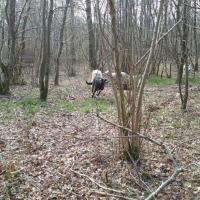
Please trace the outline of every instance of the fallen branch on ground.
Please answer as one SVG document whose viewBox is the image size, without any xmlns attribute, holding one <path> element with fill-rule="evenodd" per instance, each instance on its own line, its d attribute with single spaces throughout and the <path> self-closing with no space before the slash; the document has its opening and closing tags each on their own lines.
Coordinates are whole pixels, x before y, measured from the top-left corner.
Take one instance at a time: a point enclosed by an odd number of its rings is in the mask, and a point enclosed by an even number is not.
<svg viewBox="0 0 200 200">
<path fill-rule="evenodd" d="M 144 200 L 150 200 L 152 199 L 159 193 L 167 186 L 173 182 L 174 182 L 176 178 L 179 174 L 179 173 L 183 171 L 183 169 L 181 168 L 175 168 L 174 173 L 165 181 L 153 192 Z"/>
<path fill-rule="evenodd" d="M 179 174 L 180 173 L 183 171 L 183 168 L 179 167 L 176 160 L 173 155 L 172 153 L 173 151 L 169 149 L 167 145 L 166 145 L 162 142 L 158 141 L 147 136 L 139 133 L 133 132 L 131 129 L 121 126 L 106 119 L 105 119 L 99 115 L 97 115 L 97 117 L 106 122 L 114 126 L 127 131 L 132 134 L 139 137 L 144 139 L 150 142 L 159 146 L 164 149 L 165 152 L 168 156 L 171 161 L 172 161 L 173 165 L 173 171 L 174 171 L 172 175 L 165 181 L 153 192 L 145 199 L 148 200 L 149 200 L 153 198 L 159 193 L 167 186 L 173 182 Z M 131 138 L 133 136 L 127 136 Z"/>
<path fill-rule="evenodd" d="M 76 174 L 78 174 L 80 176 L 84 177 L 88 179 L 92 182 L 94 183 L 101 188 L 108 191 L 117 193 L 124 194 L 124 195 L 128 193 L 127 192 L 119 190 L 117 190 L 110 188 L 104 186 L 98 183 L 92 178 L 85 174 L 83 174 L 72 169 L 69 169 Z"/>
</svg>

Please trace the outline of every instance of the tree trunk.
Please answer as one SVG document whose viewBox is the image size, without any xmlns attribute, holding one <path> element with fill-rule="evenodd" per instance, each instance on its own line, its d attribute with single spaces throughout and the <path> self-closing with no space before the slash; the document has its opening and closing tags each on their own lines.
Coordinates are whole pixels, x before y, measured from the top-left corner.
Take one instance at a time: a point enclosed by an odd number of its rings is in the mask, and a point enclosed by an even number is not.
<svg viewBox="0 0 200 200">
<path fill-rule="evenodd" d="M 179 91 L 181 99 L 182 109 L 185 110 L 187 106 L 188 94 L 188 74 L 189 76 L 188 67 L 188 49 L 187 51 L 188 35 L 189 29 L 187 25 L 189 20 L 188 21 L 189 13 L 189 9 L 188 5 L 190 5 L 190 0 L 184 0 L 183 9 L 183 19 L 182 32 L 181 49 L 182 53 L 181 57 L 180 70 L 184 71 L 183 70 L 183 66 L 185 65 L 185 87 L 184 94 L 182 94 L 182 79 L 180 75 L 179 79 L 180 78 L 178 82 L 179 87 Z"/>
<path fill-rule="evenodd" d="M 8 67 L 3 64 L 0 58 L 0 94 L 8 94 L 9 92 L 9 72 Z"/>
<path fill-rule="evenodd" d="M 43 44 L 42 48 L 43 48 L 41 65 L 40 68 L 40 77 L 39 81 L 40 85 L 40 99 L 44 101 L 46 101 L 48 93 L 49 72 L 50 56 L 50 44 L 51 32 L 51 28 L 53 16 L 53 0 L 50 0 L 50 7 L 48 15 L 47 24 L 46 21 L 46 16 L 47 0 L 43 0 L 43 4 L 42 19 L 43 40 Z"/>
<path fill-rule="evenodd" d="M 27 2 L 29 1 L 26 12 L 26 14 L 23 19 L 22 32 L 20 46 L 20 50 L 19 54 L 21 54 L 15 58 L 19 60 L 18 66 L 16 66 L 16 71 L 14 77 L 15 75 L 14 82 L 16 84 L 20 84 L 20 85 L 24 83 L 22 72 L 23 59 L 26 45 L 25 39 L 26 29 L 28 18 L 31 7 L 31 0 L 27 0 Z"/>
<path fill-rule="evenodd" d="M 71 34 L 70 49 L 70 57 L 69 62 L 68 73 L 69 77 L 72 77 L 76 75 L 75 64 L 76 60 L 75 49 L 75 23 L 74 19 L 75 21 L 74 10 L 74 2 L 75 1 L 71 0 L 71 17 L 70 22 L 71 30 Z"/>
<path fill-rule="evenodd" d="M 88 29 L 89 45 L 89 65 L 91 70 L 93 70 L 97 68 L 96 55 L 95 45 L 95 41 L 93 25 L 92 21 L 91 6 L 91 0 L 86 0 L 86 7 L 87 23 Z"/>
<path fill-rule="evenodd" d="M 197 10 L 196 6 L 197 8 L 197 4 L 196 0 L 194 0 L 194 38 L 195 52 L 195 59 L 194 70 L 197 71 L 198 71 L 198 56 L 199 58 L 198 53 L 198 47 L 197 34 L 197 30 L 196 32 L 197 26 Z"/>
<path fill-rule="evenodd" d="M 142 114 L 141 112 L 142 104 L 142 99 L 145 82 L 149 71 L 149 69 L 156 45 L 156 42 L 158 38 L 158 33 L 160 21 L 163 9 L 164 0 L 161 1 L 156 24 L 151 45 L 150 51 L 145 68 L 144 73 L 140 82 L 137 87 L 136 81 L 133 77 L 133 73 L 134 69 L 132 68 L 130 73 L 129 82 L 129 89 L 126 96 L 122 87 L 122 81 L 120 63 L 120 58 L 119 60 L 120 55 L 118 43 L 118 39 L 116 21 L 116 11 L 114 5 L 113 0 L 108 0 L 109 8 L 110 6 L 110 11 L 113 40 L 113 62 L 115 65 L 115 71 L 117 75 L 117 78 L 115 86 L 113 83 L 113 88 L 117 104 L 118 116 L 118 121 L 121 126 L 131 129 L 133 132 L 140 132 L 140 126 Z M 120 141 L 119 139 L 120 147 L 120 152 L 128 159 L 133 159 L 137 160 L 139 157 L 141 149 L 140 148 L 141 143 L 140 139 L 133 134 L 132 135 L 125 130 L 120 129 Z M 116 91 L 116 85 L 118 89 Z"/>
<path fill-rule="evenodd" d="M 27 8 L 25 17 L 23 19 L 22 31 L 21 40 L 20 46 L 21 46 L 20 58 L 20 62 L 23 62 L 23 58 L 26 45 L 25 40 L 26 28 L 29 14 L 31 7 L 31 0 L 29 0 L 29 2 Z"/>
<path fill-rule="evenodd" d="M 176 64 L 177 62 L 177 78 L 176 83 L 180 83 L 178 82 L 182 79 L 183 71 L 183 66 L 181 66 L 179 57 L 177 54 Z M 181 27 L 179 23 L 177 26 L 176 34 L 175 49 L 176 52 L 179 52 L 180 44 L 178 38 L 180 38 L 180 40 L 182 36 L 180 35 L 182 35 L 181 31 Z M 177 23 L 180 20 L 181 16 L 180 9 L 182 1 L 183 0 L 178 0 L 177 6 L 176 10 L 177 9 L 176 13 L 177 17 Z"/>
<path fill-rule="evenodd" d="M 66 3 L 64 11 L 62 23 L 60 31 L 59 44 L 58 51 L 56 59 L 56 61 L 55 74 L 56 72 L 55 77 L 54 85 L 59 85 L 59 74 L 60 68 L 59 70 L 60 62 L 60 57 L 62 53 L 63 47 L 63 38 L 65 26 L 66 21 L 67 13 L 69 2 L 71 0 L 66 0 Z"/>
<path fill-rule="evenodd" d="M 9 50 L 8 57 L 8 69 L 7 69 L 9 72 L 8 79 L 8 83 L 7 87 L 6 87 L 8 91 L 6 92 L 9 92 L 10 82 L 13 81 L 14 77 L 15 70 L 16 58 L 16 54 L 15 56 L 16 50 L 16 35 L 15 18 L 16 0 L 7 0 L 6 3 L 5 12 L 6 10 L 6 18 L 8 26 L 8 46 Z"/>
</svg>

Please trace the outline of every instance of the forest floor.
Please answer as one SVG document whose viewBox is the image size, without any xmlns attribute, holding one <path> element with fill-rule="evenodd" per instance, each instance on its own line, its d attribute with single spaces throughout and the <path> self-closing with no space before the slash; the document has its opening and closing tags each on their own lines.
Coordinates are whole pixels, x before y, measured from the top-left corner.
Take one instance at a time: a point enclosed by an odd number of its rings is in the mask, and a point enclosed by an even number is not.
<svg viewBox="0 0 200 200">
<path fill-rule="evenodd" d="M 38 101 L 39 92 L 37 88 L 32 88 L 27 85 L 12 88 L 12 95 L 8 98 L 0 98 L 0 200 L 8 199 L 19 200 L 60 200 L 87 199 L 91 200 L 122 199 L 144 199 L 173 173 L 173 165 L 161 148 L 144 141 L 140 164 L 137 168 L 131 163 L 117 157 L 118 129 L 96 117 L 96 113 L 113 122 L 117 122 L 114 99 L 111 88 L 107 86 L 98 98 L 91 99 L 90 87 L 85 84 L 85 80 L 76 77 L 63 81 L 59 87 L 50 86 L 48 103 Z M 168 200 L 200 200 L 200 83 L 190 84 L 187 112 L 181 111 L 177 86 L 170 81 L 159 80 L 158 83 L 149 81 L 145 90 L 142 132 L 147 135 L 168 145 L 170 149 L 175 148 L 174 154 L 179 166 L 186 168 L 174 182 L 164 189 L 155 199 Z M 154 107 L 150 112 L 148 107 Z"/>
</svg>

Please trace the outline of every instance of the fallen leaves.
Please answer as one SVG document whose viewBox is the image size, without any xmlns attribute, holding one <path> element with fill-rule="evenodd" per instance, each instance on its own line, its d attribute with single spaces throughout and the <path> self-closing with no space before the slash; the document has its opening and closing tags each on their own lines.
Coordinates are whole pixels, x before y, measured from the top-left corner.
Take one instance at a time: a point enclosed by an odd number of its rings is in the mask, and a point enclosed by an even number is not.
<svg viewBox="0 0 200 200">
<path fill-rule="evenodd" d="M 14 190 L 9 190 L 15 199 L 33 200 L 40 199 L 113 199 L 121 199 L 120 194 L 113 193 L 103 189 L 87 178 L 88 177 L 97 182 L 102 186 L 108 188 L 125 191 L 133 197 L 137 199 L 143 199 L 160 184 L 160 181 L 165 179 L 171 175 L 172 171 L 172 164 L 158 148 L 146 142 L 142 145 L 149 148 L 144 148 L 143 156 L 140 163 L 139 174 L 144 180 L 140 181 L 138 175 L 130 163 L 120 160 L 116 157 L 117 129 L 110 125 L 98 119 L 92 114 L 79 113 L 77 112 L 71 113 L 62 111 L 48 116 L 43 112 L 39 112 L 29 118 L 22 119 L 20 118 L 12 123 L 0 126 L 0 188 L 0 198 L 10 196 L 6 193 L 8 186 L 12 186 Z M 199 142 L 191 139 L 199 135 L 199 126 L 192 116 L 195 112 L 195 120 L 200 116 L 198 109 L 191 110 L 191 115 L 181 114 L 175 109 L 179 102 L 178 97 L 172 97 L 171 93 L 177 88 L 170 88 L 159 90 L 159 98 L 149 94 L 155 93 L 159 88 L 147 89 L 148 97 L 145 101 L 146 114 L 148 115 L 148 107 L 152 113 L 146 132 L 154 138 L 160 138 L 164 142 L 169 142 L 171 149 L 175 148 L 176 157 L 179 163 L 186 166 L 193 161 L 199 162 L 200 158 Z M 158 198 L 163 200 L 174 199 L 188 199 L 191 197 L 198 197 L 200 192 L 199 184 L 199 166 L 193 166 L 188 173 L 181 174 L 177 181 L 165 189 L 163 193 L 159 194 Z M 50 99 L 51 105 L 59 97 L 72 102 L 77 99 L 83 99 L 91 93 L 87 93 L 84 86 L 78 87 L 78 80 L 73 87 L 78 90 L 73 91 L 69 88 L 71 94 L 69 95 L 64 87 L 52 89 L 58 96 Z M 4 176 L 6 171 L 14 173 L 17 172 L 17 177 L 12 177 L 11 182 L 16 184 L 6 186 Z M 108 102 L 112 102 L 110 88 L 104 92 Z M 71 169 L 85 175 L 85 177 L 81 177 L 77 174 L 72 172 Z M 116 120 L 115 116 L 111 116 L 112 113 L 105 113 L 106 116 Z M 187 125 L 188 116 L 191 123 Z M 150 102 L 155 102 L 152 107 Z M 199 108 L 199 103 L 194 104 Z M 192 101 L 197 100 L 194 97 Z"/>
</svg>

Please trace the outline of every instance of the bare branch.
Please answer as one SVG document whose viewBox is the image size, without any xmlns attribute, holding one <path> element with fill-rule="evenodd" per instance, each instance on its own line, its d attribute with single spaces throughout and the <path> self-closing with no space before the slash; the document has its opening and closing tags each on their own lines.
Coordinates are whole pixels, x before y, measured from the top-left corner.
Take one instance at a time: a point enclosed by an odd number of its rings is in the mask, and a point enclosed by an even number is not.
<svg viewBox="0 0 200 200">
<path fill-rule="evenodd" d="M 123 129 L 129 132 L 142 138 L 146 140 L 163 148 L 165 152 L 168 156 L 168 158 L 172 161 L 174 170 L 173 174 L 165 181 L 152 193 L 149 196 L 146 200 L 150 200 L 151 199 L 160 192 L 167 186 L 174 181 L 179 174 L 179 173 L 183 171 L 183 168 L 179 167 L 176 160 L 173 155 L 172 152 L 173 151 L 169 149 L 168 146 L 161 142 L 153 139 L 149 137 L 139 133 L 132 132 L 132 130 L 109 121 L 110 120 L 105 119 L 102 117 L 98 115 L 96 116 L 100 118 L 100 119 L 108 123 L 121 129 Z M 132 137 L 131 135 L 130 138 Z"/>
<path fill-rule="evenodd" d="M 163 39 L 178 25 L 182 20 L 181 18 L 177 23 L 172 26 L 169 30 L 160 37 L 156 43 L 157 46 L 162 40 Z M 146 58 L 150 51 L 150 48 L 139 60 L 135 65 L 136 66 L 137 66 L 146 59 Z"/>
<path fill-rule="evenodd" d="M 181 168 L 177 168 L 173 171 L 175 172 L 165 181 L 152 193 L 144 200 L 150 200 L 152 199 L 166 187 L 174 181 L 175 181 L 176 177 L 180 174 L 179 173 L 183 171 L 183 169 Z"/>
<path fill-rule="evenodd" d="M 21 21 L 22 15 L 24 12 L 26 6 L 28 2 L 28 1 L 32 1 L 30 0 L 26 0 L 23 6 L 20 14 L 19 17 L 17 24 L 16 23 L 15 33 L 19 32 L 18 31 L 19 26 Z"/>
<path fill-rule="evenodd" d="M 80 176 L 84 177 L 88 179 L 92 182 L 94 183 L 101 188 L 108 191 L 117 193 L 124 194 L 124 196 L 127 192 L 119 190 L 117 190 L 110 188 L 104 186 L 98 183 L 92 178 L 87 175 L 80 173 L 72 169 L 69 169 L 76 174 L 78 174 Z"/>
</svg>

